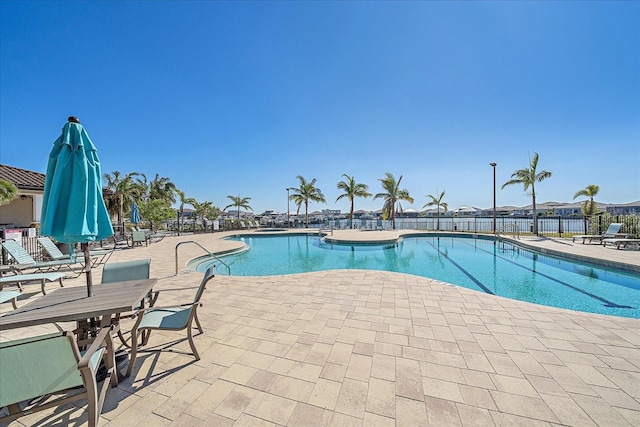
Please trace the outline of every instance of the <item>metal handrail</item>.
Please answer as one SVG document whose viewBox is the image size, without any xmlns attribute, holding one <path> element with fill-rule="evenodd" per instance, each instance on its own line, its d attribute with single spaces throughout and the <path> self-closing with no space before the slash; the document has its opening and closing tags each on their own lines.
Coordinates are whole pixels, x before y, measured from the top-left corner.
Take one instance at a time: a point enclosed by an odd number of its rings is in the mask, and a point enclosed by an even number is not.
<svg viewBox="0 0 640 427">
<path fill-rule="evenodd" d="M 230 266 L 223 261 L 214 254 L 204 247 L 199 243 L 195 241 L 184 241 L 178 243 L 175 248 L 175 270 L 176 276 L 179 272 L 178 261 L 178 249 L 180 245 L 187 243 L 192 243 L 198 246 L 205 251 L 208 255 L 212 257 L 217 261 L 224 265 L 228 271 L 228 275 L 231 275 L 231 270 Z"/>
<path fill-rule="evenodd" d="M 507 224 L 500 228 L 496 230 L 496 236 L 501 238 L 500 233 L 502 232 L 506 233 L 510 230 L 512 231 L 513 237 L 519 240 L 520 238 L 520 234 L 518 225 L 514 223 L 515 224 Z"/>
<path fill-rule="evenodd" d="M 321 238 L 322 236 L 322 231 L 326 229 L 331 231 L 331 235 L 333 235 L 333 226 L 329 224 L 325 224 L 319 229 L 318 233 L 318 237 Z"/>
</svg>

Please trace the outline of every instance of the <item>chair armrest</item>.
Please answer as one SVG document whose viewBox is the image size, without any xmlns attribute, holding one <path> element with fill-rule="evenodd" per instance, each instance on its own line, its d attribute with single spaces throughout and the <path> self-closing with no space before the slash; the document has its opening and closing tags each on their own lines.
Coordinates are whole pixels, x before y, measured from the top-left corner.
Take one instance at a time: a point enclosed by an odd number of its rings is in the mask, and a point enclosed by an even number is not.
<svg viewBox="0 0 640 427">
<path fill-rule="evenodd" d="M 137 315 L 142 314 L 145 312 L 149 310 L 155 310 L 170 309 L 182 307 L 186 308 L 188 307 L 197 305 L 202 306 L 202 302 L 191 302 L 193 303 L 188 303 L 176 305 L 166 306 L 153 306 L 142 308 L 140 309 L 135 311 L 132 315 L 132 317 L 139 316 Z"/>
<path fill-rule="evenodd" d="M 104 345 L 102 345 L 106 339 L 110 338 L 113 327 L 109 326 L 101 329 L 97 337 L 93 341 L 89 348 L 79 361 L 78 365 L 80 368 L 87 367 L 94 353 Z"/>
</svg>

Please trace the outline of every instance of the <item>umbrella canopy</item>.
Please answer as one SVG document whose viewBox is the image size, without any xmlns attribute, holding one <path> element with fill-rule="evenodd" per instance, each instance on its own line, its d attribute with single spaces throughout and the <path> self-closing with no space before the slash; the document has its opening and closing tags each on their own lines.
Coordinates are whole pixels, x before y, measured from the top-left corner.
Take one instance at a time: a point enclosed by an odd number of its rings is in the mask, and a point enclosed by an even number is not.
<svg viewBox="0 0 640 427">
<path fill-rule="evenodd" d="M 84 252 L 88 294 L 92 296 L 91 264 L 89 255 L 88 242 L 101 240 L 113 234 L 113 228 L 102 196 L 101 175 L 101 167 L 95 147 L 86 131 L 76 117 L 70 117 L 69 122 L 64 125 L 61 136 L 56 140 L 50 153 L 45 180 L 41 220 L 40 235 L 51 237 L 58 241 L 72 244 L 81 243 Z"/>
<path fill-rule="evenodd" d="M 133 202 L 131 209 L 131 215 L 130 219 L 131 223 L 136 224 L 140 223 L 140 215 L 138 206 L 136 202 Z"/>
</svg>

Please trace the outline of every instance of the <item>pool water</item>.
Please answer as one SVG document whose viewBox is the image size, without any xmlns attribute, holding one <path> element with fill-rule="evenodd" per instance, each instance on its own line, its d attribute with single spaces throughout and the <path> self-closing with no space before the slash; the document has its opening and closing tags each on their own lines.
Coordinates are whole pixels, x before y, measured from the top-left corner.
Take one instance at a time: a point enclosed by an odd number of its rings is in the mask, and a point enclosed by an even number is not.
<svg viewBox="0 0 640 427">
<path fill-rule="evenodd" d="M 223 261 L 230 266 L 232 275 L 243 276 L 279 275 L 335 269 L 360 269 L 381 270 L 405 273 L 431 278 L 491 294 L 550 306 L 623 317 L 640 318 L 640 279 L 632 274 L 528 251 L 510 244 L 481 238 L 459 237 L 409 237 L 396 244 L 332 244 L 319 239 L 317 235 L 246 236 L 231 237 L 250 246 L 251 250 L 225 257 Z M 206 260 L 197 266 L 197 271 L 203 271 L 216 260 Z"/>
</svg>

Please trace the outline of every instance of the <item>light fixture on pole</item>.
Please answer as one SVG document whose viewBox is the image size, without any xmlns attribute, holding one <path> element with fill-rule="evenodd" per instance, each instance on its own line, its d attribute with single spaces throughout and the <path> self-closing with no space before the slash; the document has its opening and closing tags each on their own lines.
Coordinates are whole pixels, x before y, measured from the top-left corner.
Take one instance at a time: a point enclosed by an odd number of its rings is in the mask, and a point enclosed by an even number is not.
<svg viewBox="0 0 640 427">
<path fill-rule="evenodd" d="M 497 163 L 493 162 L 489 164 L 491 165 L 493 169 L 493 233 L 495 234 L 497 229 L 496 228 L 496 169 Z"/>
<path fill-rule="evenodd" d="M 289 204 L 290 199 L 290 195 L 289 191 L 293 188 L 289 187 L 287 189 L 286 187 L 287 195 L 287 228 L 291 227 L 290 226 L 290 202 Z"/>
</svg>

